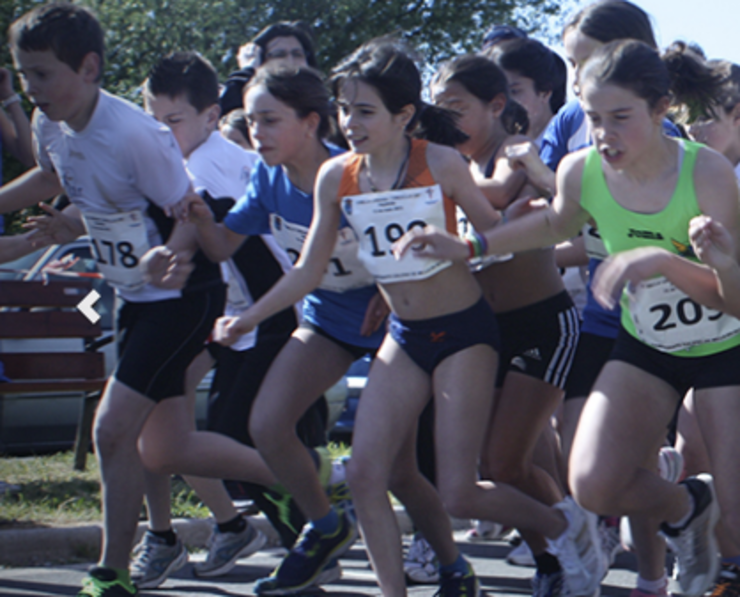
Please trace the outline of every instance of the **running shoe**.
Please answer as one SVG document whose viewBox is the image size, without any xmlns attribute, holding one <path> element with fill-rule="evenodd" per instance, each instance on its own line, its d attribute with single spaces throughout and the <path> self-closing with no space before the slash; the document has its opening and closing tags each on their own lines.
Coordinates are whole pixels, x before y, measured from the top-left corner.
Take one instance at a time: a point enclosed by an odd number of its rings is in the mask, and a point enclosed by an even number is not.
<svg viewBox="0 0 740 597">
<path fill-rule="evenodd" d="M 515 566 L 532 567 L 536 566 L 533 554 L 527 543 L 523 540 L 510 550 L 506 557 L 506 561 L 510 564 Z"/>
<path fill-rule="evenodd" d="M 659 452 L 658 468 L 660 476 L 664 479 L 672 483 L 678 482 L 684 471 L 684 459 L 680 452 L 670 446 L 663 446 Z"/>
<path fill-rule="evenodd" d="M 620 526 L 619 518 L 611 517 L 613 518 L 600 518 L 598 524 L 598 529 L 602 551 L 607 558 L 608 568 L 613 565 L 617 555 L 623 550 L 620 535 Z"/>
<path fill-rule="evenodd" d="M 459 572 L 451 574 L 440 574 L 440 587 L 433 597 L 478 597 L 480 593 L 479 583 L 478 579 L 469 563 L 467 563 L 467 570 L 464 574 Z"/>
<path fill-rule="evenodd" d="M 486 541 L 492 541 L 500 538 L 505 533 L 507 529 L 498 523 L 482 520 L 473 520 L 473 527 L 467 532 L 465 537 L 467 541 L 473 542 Z"/>
<path fill-rule="evenodd" d="M 169 575 L 183 567 L 188 562 L 188 554 L 182 542 L 178 538 L 175 544 L 170 546 L 165 540 L 147 531 L 134 549 L 134 559 L 131 565 L 131 579 L 138 589 L 148 589 L 158 587 Z"/>
<path fill-rule="evenodd" d="M 195 565 L 193 572 L 197 577 L 214 577 L 224 575 L 234 568 L 238 559 L 247 557 L 260 550 L 266 544 L 266 535 L 247 522 L 245 529 L 239 533 L 227 532 L 219 532 L 215 528 L 208 542 L 208 553 L 204 562 Z"/>
<path fill-rule="evenodd" d="M 740 567 L 730 563 L 722 563 L 720 572 L 713 590 L 710 597 L 740 597 Z"/>
<path fill-rule="evenodd" d="M 112 569 L 101 567 L 95 567 L 90 570 L 84 579 L 82 588 L 77 595 L 77 597 L 136 597 L 138 593 L 137 587 L 118 578 L 116 572 Z"/>
<path fill-rule="evenodd" d="M 323 535 L 310 524 L 305 526 L 296 544 L 270 576 L 259 580 L 255 583 L 254 592 L 260 595 L 283 595 L 298 592 L 316 584 L 319 577 L 326 569 L 331 560 L 338 558 L 348 550 L 357 538 L 357 530 L 344 512 L 339 512 L 339 525 L 332 534 Z"/>
<path fill-rule="evenodd" d="M 571 597 L 564 579 L 563 570 L 552 573 L 544 574 L 536 573 L 532 580 L 533 597 Z"/>
<path fill-rule="evenodd" d="M 676 564 L 674 568 L 674 576 L 678 581 L 683 595 L 690 596 L 702 595 L 713 583 L 718 573 L 720 563 L 714 530 L 719 518 L 719 509 L 711 475 L 703 474 L 688 478 L 679 484 L 686 486 L 693 498 L 694 510 L 687 524 L 681 529 L 673 529 L 664 522 L 661 526 L 661 530 L 676 557 Z"/>
<path fill-rule="evenodd" d="M 414 534 L 406 555 L 404 562 L 404 569 L 408 582 L 412 584 L 434 584 L 438 583 L 440 579 L 439 570 L 439 562 L 433 549 L 420 532 Z"/>
<path fill-rule="evenodd" d="M 549 551 L 557 557 L 563 570 L 566 584 L 570 593 L 576 595 L 591 595 L 595 593 L 607 571 L 607 561 L 602 551 L 597 529 L 597 516 L 583 509 L 569 496 L 554 506 L 564 514 L 568 524 L 566 531 L 558 539 L 548 541 L 550 547 Z"/>
</svg>

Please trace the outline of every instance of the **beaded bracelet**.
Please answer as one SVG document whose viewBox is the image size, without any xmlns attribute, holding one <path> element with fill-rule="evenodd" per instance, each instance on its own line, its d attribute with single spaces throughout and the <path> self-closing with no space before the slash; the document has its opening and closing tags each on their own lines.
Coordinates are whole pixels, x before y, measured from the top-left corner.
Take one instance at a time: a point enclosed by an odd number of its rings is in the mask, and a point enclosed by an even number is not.
<svg viewBox="0 0 740 597">
<path fill-rule="evenodd" d="M 475 231 L 472 235 L 465 240 L 469 251 L 469 258 L 475 258 L 486 254 L 488 249 L 488 243 L 486 237 Z"/>
</svg>

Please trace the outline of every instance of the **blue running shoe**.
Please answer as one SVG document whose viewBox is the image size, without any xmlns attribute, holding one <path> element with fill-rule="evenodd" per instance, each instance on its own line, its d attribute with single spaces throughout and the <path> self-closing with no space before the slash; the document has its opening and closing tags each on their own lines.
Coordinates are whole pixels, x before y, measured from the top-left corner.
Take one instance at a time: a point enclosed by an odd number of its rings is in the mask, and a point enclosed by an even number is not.
<svg viewBox="0 0 740 597">
<path fill-rule="evenodd" d="M 478 578 L 468 562 L 467 571 L 463 574 L 459 572 L 451 574 L 440 574 L 440 589 L 435 593 L 435 597 L 478 597 L 480 593 L 479 583 Z"/>
<path fill-rule="evenodd" d="M 357 530 L 345 513 L 339 512 L 339 525 L 333 534 L 326 535 L 322 534 L 309 524 L 305 526 L 297 543 L 271 575 L 256 582 L 254 586 L 255 593 L 259 595 L 285 595 L 299 592 L 320 582 L 328 582 L 336 579 L 337 563 L 332 561 L 344 554 L 357 538 Z"/>
</svg>

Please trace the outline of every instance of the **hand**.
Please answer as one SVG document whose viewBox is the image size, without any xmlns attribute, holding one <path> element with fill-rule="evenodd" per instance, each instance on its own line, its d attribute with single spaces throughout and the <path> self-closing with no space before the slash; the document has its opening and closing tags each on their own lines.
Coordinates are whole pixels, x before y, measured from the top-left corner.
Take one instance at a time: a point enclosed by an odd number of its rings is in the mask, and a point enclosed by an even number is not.
<svg viewBox="0 0 740 597">
<path fill-rule="evenodd" d="M 505 209 L 506 219 L 509 220 L 514 220 L 530 213 L 549 207 L 549 203 L 545 198 L 521 197 L 513 202 Z"/>
<path fill-rule="evenodd" d="M 176 219 L 184 223 L 191 222 L 197 226 L 213 222 L 214 220 L 213 213 L 210 208 L 200 195 L 194 192 L 189 192 L 177 203 L 167 207 L 165 211 L 168 216 Z"/>
<path fill-rule="evenodd" d="M 12 80 L 12 76 L 9 70 L 5 68 L 0 67 L 0 101 L 10 98 L 15 92 L 13 86 Z"/>
<path fill-rule="evenodd" d="M 250 42 L 240 46 L 237 56 L 237 62 L 241 70 L 248 67 L 256 68 L 260 66 L 262 61 L 261 58 L 262 50 L 257 44 Z"/>
<path fill-rule="evenodd" d="M 714 220 L 708 216 L 702 215 L 692 218 L 689 224 L 689 236 L 696 255 L 702 262 L 716 270 L 727 269 L 736 265 L 736 246 L 732 236 L 721 222 Z"/>
<path fill-rule="evenodd" d="M 398 261 L 411 249 L 413 256 L 450 260 L 465 261 L 469 256 L 468 246 L 460 238 L 433 226 L 427 226 L 423 229 L 415 226 L 391 246 L 395 257 Z"/>
<path fill-rule="evenodd" d="M 140 267 L 147 282 L 157 287 L 172 290 L 179 290 L 183 288 L 195 266 L 191 262 L 193 252 L 185 251 L 175 252 L 163 245 L 150 248 L 142 257 L 140 261 Z"/>
<path fill-rule="evenodd" d="M 539 155 L 539 150 L 535 143 L 531 141 L 509 145 L 505 147 L 505 154 L 509 161 L 511 168 L 515 170 L 520 169 L 525 170 L 530 183 L 547 194 L 554 194 L 555 174 L 542 160 Z"/>
<path fill-rule="evenodd" d="M 213 337 L 215 341 L 225 346 L 230 346 L 236 342 L 241 336 L 253 330 L 256 326 L 249 323 L 245 317 L 244 317 L 248 310 L 238 316 L 222 316 L 217 319 L 214 326 Z"/>
<path fill-rule="evenodd" d="M 660 267 L 665 257 L 671 255 L 667 251 L 658 247 L 644 247 L 618 253 L 607 258 L 597 269 L 591 285 L 594 297 L 603 307 L 610 310 L 615 308 L 626 284 L 635 285 L 660 273 Z"/>
<path fill-rule="evenodd" d="M 71 217 L 45 203 L 39 203 L 39 206 L 47 215 L 29 217 L 22 227 L 32 231 L 29 239 L 33 247 L 41 247 L 53 244 L 64 244 L 70 242 L 85 233 L 84 226 L 78 218 Z"/>
<path fill-rule="evenodd" d="M 390 309 L 381 293 L 377 293 L 368 303 L 363 322 L 360 331 L 361 336 L 369 336 L 377 331 L 390 312 Z"/>
</svg>

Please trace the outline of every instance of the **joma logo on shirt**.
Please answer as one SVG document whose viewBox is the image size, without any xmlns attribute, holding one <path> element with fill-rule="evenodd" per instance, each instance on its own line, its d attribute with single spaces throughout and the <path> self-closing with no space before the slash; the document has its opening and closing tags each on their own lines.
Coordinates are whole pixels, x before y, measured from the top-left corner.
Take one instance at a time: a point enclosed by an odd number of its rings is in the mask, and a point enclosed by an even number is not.
<svg viewBox="0 0 740 597">
<path fill-rule="evenodd" d="M 643 230 L 629 229 L 628 234 L 628 238 L 636 238 L 654 240 L 664 240 L 663 235 L 659 232 L 655 232 L 647 230 Z"/>
</svg>

